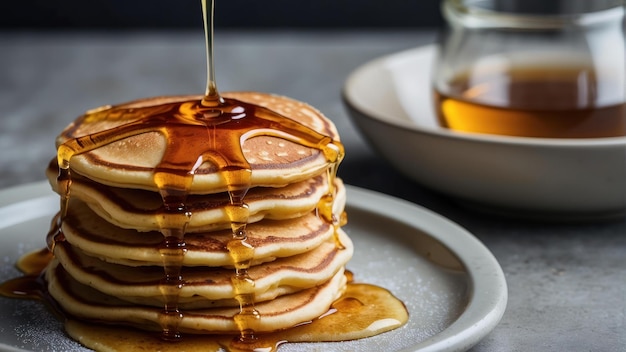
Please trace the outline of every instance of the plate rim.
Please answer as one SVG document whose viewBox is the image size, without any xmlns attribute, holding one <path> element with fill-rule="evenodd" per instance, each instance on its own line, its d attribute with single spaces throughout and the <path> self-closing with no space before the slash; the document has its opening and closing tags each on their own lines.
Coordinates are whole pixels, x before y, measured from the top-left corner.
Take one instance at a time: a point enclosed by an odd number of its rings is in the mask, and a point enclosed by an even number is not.
<svg viewBox="0 0 626 352">
<path fill-rule="evenodd" d="M 441 332 L 403 351 L 465 351 L 476 344 L 497 326 L 505 311 L 508 298 L 508 290 L 505 277 L 501 267 L 489 249 L 465 228 L 433 211 L 414 203 L 378 192 L 358 187 L 347 185 L 348 193 L 348 206 L 387 217 L 420 230 L 441 243 L 459 259 L 466 269 L 469 277 L 469 299 L 465 310 L 454 322 Z M 472 319 L 473 315 L 483 317 L 480 319 Z M 481 300 L 477 299 L 480 290 Z M 483 300 L 487 295 L 490 301 Z"/>
<path fill-rule="evenodd" d="M 411 202 L 375 191 L 346 184 L 347 194 L 347 207 L 382 216 L 422 231 L 442 244 L 454 254 L 467 270 L 468 279 L 468 302 L 460 316 L 442 331 L 425 340 L 411 346 L 401 351 L 462 351 L 467 350 L 476 344 L 495 328 L 504 314 L 508 298 L 508 289 L 503 271 L 496 259 L 486 246 L 467 230 L 454 222 L 426 208 Z M 45 180 L 16 186 L 0 190 L 0 215 L 17 211 L 11 207 L 15 207 L 26 201 L 48 198 L 56 200 L 54 194 Z M 7 222 L 0 221 L 0 229 L 45 215 L 40 212 L 34 212 L 25 215 L 20 219 Z M 5 344 L 0 342 L 0 351 L 25 351 Z"/>
<path fill-rule="evenodd" d="M 416 56 L 435 55 L 437 48 L 437 44 L 428 44 L 377 57 L 360 65 L 350 72 L 343 84 L 341 92 L 342 99 L 347 106 L 356 111 L 363 117 L 381 123 L 407 130 L 415 133 L 435 135 L 443 138 L 464 140 L 476 143 L 507 144 L 521 146 L 552 148 L 602 148 L 626 145 L 626 136 L 595 138 L 549 138 L 493 135 L 430 128 L 421 126 L 415 123 L 411 119 L 397 118 L 390 119 L 382 114 L 367 107 L 353 95 L 359 78 L 368 72 L 375 71 L 385 71 L 392 72 L 388 63 L 403 60 L 409 60 Z"/>
</svg>

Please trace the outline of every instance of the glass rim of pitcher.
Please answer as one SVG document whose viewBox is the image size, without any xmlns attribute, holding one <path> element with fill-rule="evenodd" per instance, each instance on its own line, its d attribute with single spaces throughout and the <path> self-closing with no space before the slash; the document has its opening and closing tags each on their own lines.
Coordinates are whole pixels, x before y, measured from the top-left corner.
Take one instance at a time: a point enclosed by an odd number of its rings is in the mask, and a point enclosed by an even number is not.
<svg viewBox="0 0 626 352">
<path fill-rule="evenodd" d="M 441 5 L 443 14 L 450 24 L 459 24 L 466 28 L 493 28 L 546 29 L 559 29 L 569 27 L 586 27 L 601 24 L 610 23 L 623 17 L 626 12 L 626 1 L 622 0 L 609 1 L 605 7 L 596 11 L 552 14 L 519 13 L 493 10 L 475 5 L 469 6 L 472 2 L 476 3 L 485 1 L 449 0 L 444 0 Z"/>
</svg>

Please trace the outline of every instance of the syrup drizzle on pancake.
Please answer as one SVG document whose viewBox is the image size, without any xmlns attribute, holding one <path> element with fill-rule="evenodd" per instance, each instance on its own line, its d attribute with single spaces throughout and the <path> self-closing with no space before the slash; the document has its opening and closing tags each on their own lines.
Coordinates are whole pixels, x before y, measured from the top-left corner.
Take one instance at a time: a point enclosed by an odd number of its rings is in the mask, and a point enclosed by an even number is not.
<svg viewBox="0 0 626 352">
<path fill-rule="evenodd" d="M 318 204 L 319 215 L 337 228 L 341 223 L 333 214 L 334 190 L 333 186 L 338 166 L 345 154 L 341 143 L 306 126 L 263 107 L 219 96 L 213 74 L 214 66 L 212 60 L 212 28 L 213 4 L 211 0 L 211 14 L 207 13 L 206 0 L 202 0 L 207 51 L 208 80 L 205 98 L 198 101 L 194 100 L 128 109 L 111 107 L 85 114 L 77 123 L 91 123 L 114 118 L 122 118 L 129 121 L 119 126 L 68 140 L 58 147 L 57 158 L 59 169 L 58 188 L 61 192 L 60 216 L 48 238 L 49 247 L 53 251 L 54 243 L 63 240 L 61 225 L 66 215 L 71 189 L 70 161 L 73 156 L 83 154 L 117 141 L 148 132 L 158 132 L 166 137 L 167 145 L 164 155 L 154 171 L 153 180 L 163 200 L 163 217 L 159 227 L 164 239 L 159 248 L 163 263 L 164 275 L 160 288 L 166 302 L 160 320 L 165 340 L 177 340 L 180 336 L 177 327 L 184 314 L 178 309 L 178 295 L 185 282 L 181 272 L 182 261 L 186 252 L 185 229 L 192 215 L 185 204 L 196 170 L 207 161 L 216 165 L 219 173 L 226 183 L 230 201 L 226 208 L 233 236 L 227 247 L 235 265 L 232 281 L 241 310 L 234 318 L 241 333 L 241 341 L 255 340 L 254 332 L 260 316 L 254 305 L 254 281 L 247 273 L 254 255 L 254 247 L 247 242 L 246 227 L 249 214 L 245 196 L 251 185 L 250 177 L 252 170 L 242 151 L 242 146 L 246 139 L 262 135 L 282 138 L 301 145 L 320 150 L 332 166 L 328 169 L 329 191 Z M 337 247 L 343 247 L 335 234 Z"/>
</svg>

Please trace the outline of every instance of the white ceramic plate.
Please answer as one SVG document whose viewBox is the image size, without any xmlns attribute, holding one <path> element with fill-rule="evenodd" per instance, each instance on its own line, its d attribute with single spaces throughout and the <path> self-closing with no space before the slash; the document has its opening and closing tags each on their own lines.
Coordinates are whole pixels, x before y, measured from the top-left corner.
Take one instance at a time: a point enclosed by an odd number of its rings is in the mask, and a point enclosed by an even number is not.
<svg viewBox="0 0 626 352">
<path fill-rule="evenodd" d="M 586 139 L 555 139 L 514 137 L 455 132 L 438 126 L 432 104 L 431 73 L 436 50 L 434 44 L 389 55 L 369 62 L 356 69 L 348 78 L 344 87 L 343 98 L 352 119 L 369 142 L 397 169 L 421 184 L 450 195 L 469 204 L 493 211 L 516 215 L 550 218 L 589 218 L 623 216 L 626 212 L 626 137 Z"/>
<path fill-rule="evenodd" d="M 280 351 L 464 351 L 476 344 L 497 325 L 504 312 L 507 299 L 507 289 L 503 272 L 494 257 L 473 235 L 446 219 L 416 205 L 380 194 L 348 186 L 348 209 L 349 223 L 345 228 L 355 244 L 355 255 L 349 266 L 358 281 L 380 285 L 390 290 L 406 304 L 410 314 L 410 321 L 402 328 L 368 339 L 337 343 L 303 344 L 288 344 L 280 347 Z M 13 265 L 22 254 L 42 247 L 51 216 L 58 208 L 58 197 L 51 192 L 46 183 L 38 183 L 0 191 L 0 255 L 2 262 L 0 282 L 20 275 Z M 64 335 L 60 322 L 39 302 L 0 297 L 0 351 L 7 351 L 86 351 L 82 347 Z"/>
</svg>

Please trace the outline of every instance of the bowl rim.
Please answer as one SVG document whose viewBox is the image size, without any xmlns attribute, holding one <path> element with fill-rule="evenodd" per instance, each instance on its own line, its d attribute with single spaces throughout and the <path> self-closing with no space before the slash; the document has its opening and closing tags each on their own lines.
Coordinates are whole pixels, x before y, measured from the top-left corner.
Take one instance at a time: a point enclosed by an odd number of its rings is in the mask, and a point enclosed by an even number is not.
<svg viewBox="0 0 626 352">
<path fill-rule="evenodd" d="M 423 127 L 405 118 L 397 118 L 391 119 L 374 109 L 369 108 L 353 96 L 359 77 L 366 72 L 382 68 L 386 62 L 400 58 L 407 59 L 413 56 L 435 54 L 437 43 L 417 47 L 385 55 L 363 63 L 351 72 L 345 81 L 341 91 L 341 96 L 344 104 L 366 118 L 393 127 L 421 134 L 431 135 L 447 139 L 457 139 L 474 143 L 505 144 L 513 146 L 528 147 L 569 148 L 591 148 L 626 147 L 626 136 L 594 138 L 548 138 L 513 136 L 495 135 L 455 131 Z"/>
</svg>

